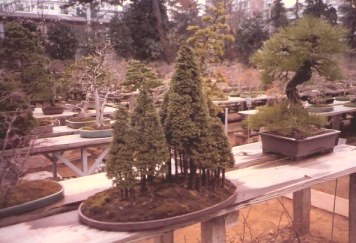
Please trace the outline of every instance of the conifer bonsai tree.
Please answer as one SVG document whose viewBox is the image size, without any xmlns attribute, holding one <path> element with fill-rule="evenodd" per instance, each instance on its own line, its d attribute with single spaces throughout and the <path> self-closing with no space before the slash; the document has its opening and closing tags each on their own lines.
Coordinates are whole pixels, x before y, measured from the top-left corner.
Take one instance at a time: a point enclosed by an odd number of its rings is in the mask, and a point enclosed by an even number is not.
<svg viewBox="0 0 356 243">
<path fill-rule="evenodd" d="M 327 80 L 338 80 L 342 75 L 339 66 L 339 57 L 347 48 L 345 41 L 346 30 L 339 26 L 332 25 L 322 19 L 309 16 L 305 16 L 291 25 L 281 29 L 268 40 L 264 43 L 263 47 L 252 56 L 251 61 L 258 69 L 262 70 L 262 75 L 263 81 L 267 84 L 279 80 L 287 83 L 285 92 L 287 97 L 291 102 L 298 103 L 300 102 L 297 86 L 310 80 L 315 72 L 316 73 Z"/>
<path fill-rule="evenodd" d="M 31 109 L 29 100 L 27 96 L 21 89 L 21 84 L 5 74 L 4 72 L 0 72 L 0 142 L 0 151 L 10 148 L 15 148 L 28 145 L 30 138 L 30 133 L 32 129 L 36 126 L 36 121 L 32 114 L 32 109 Z"/>
<path fill-rule="evenodd" d="M 162 87 L 163 81 L 157 77 L 156 73 L 145 64 L 137 60 L 131 59 L 133 60 L 129 60 L 127 70 L 124 81 L 120 84 L 129 92 L 131 92 L 130 105 L 129 105 L 132 109 L 134 102 L 134 98 L 135 92 L 139 91 L 141 88 L 145 87 L 145 90 L 150 90 L 150 93 L 160 87 Z M 157 98 L 158 97 L 154 96 L 154 103 L 157 103 Z"/>
<path fill-rule="evenodd" d="M 233 161 L 226 137 L 223 133 L 222 128 L 217 130 L 217 118 L 209 113 L 208 101 L 203 92 L 203 86 L 197 63 L 192 49 L 184 45 L 179 50 L 176 62 L 176 71 L 172 79 L 169 90 L 167 93 L 162 106 L 161 117 L 164 126 L 166 137 L 175 161 L 175 175 L 183 174 L 187 178 L 188 188 L 200 190 L 201 186 L 215 188 L 215 186 L 224 186 L 224 170 L 226 166 L 233 164 Z M 171 168 L 170 160 L 167 167 Z M 199 181 L 194 180 L 198 175 Z M 215 175 L 213 178 L 209 175 Z"/>
</svg>

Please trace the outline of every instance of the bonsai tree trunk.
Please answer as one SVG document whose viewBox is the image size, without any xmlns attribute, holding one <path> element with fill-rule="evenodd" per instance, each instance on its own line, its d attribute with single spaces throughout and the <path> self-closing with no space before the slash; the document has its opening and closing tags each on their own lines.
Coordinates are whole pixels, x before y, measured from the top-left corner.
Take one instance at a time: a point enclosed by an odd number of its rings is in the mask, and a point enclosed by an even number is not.
<svg viewBox="0 0 356 243">
<path fill-rule="evenodd" d="M 94 90 L 94 97 L 95 103 L 96 119 L 96 125 L 98 126 L 102 125 L 101 122 L 102 124 L 100 117 L 101 119 L 101 114 L 100 99 L 99 93 L 97 88 L 95 85 Z"/>
<path fill-rule="evenodd" d="M 108 90 L 107 92 L 102 103 L 100 105 L 100 98 L 98 90 L 95 85 L 94 92 L 95 105 L 96 115 L 96 125 L 99 126 L 103 126 L 104 124 L 104 109 L 107 103 L 107 99 L 110 93 Z"/>
<path fill-rule="evenodd" d="M 300 103 L 300 97 L 298 93 L 297 86 L 311 79 L 312 75 L 312 69 L 311 71 L 312 63 L 310 60 L 306 60 L 302 66 L 297 70 L 294 76 L 288 83 L 286 87 L 286 95 L 289 101 L 293 102 L 294 103 Z"/>
</svg>

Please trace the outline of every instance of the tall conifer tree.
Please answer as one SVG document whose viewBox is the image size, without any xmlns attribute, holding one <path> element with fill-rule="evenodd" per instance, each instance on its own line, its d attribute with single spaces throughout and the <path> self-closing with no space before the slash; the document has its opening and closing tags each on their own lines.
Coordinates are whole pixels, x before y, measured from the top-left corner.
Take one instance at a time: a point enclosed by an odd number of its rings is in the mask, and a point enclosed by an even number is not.
<svg viewBox="0 0 356 243">
<path fill-rule="evenodd" d="M 123 199 L 128 199 L 133 197 L 134 191 L 136 173 L 134 169 L 134 160 L 133 156 L 134 152 L 134 141 L 132 132 L 129 126 L 129 119 L 128 112 L 123 108 L 119 108 L 116 114 L 116 120 L 113 126 L 113 139 L 110 150 L 108 158 L 106 162 L 107 177 L 113 181 L 113 186 L 119 190 Z"/>
<path fill-rule="evenodd" d="M 166 142 L 163 130 L 157 113 L 153 104 L 153 100 L 147 88 L 141 88 L 140 93 L 137 100 L 137 104 L 133 112 L 131 119 L 131 123 L 135 139 L 135 166 L 141 178 L 141 190 L 142 192 L 146 191 L 146 185 L 151 183 L 155 177 L 162 177 L 166 172 L 166 162 L 169 156 L 168 148 Z"/>
</svg>

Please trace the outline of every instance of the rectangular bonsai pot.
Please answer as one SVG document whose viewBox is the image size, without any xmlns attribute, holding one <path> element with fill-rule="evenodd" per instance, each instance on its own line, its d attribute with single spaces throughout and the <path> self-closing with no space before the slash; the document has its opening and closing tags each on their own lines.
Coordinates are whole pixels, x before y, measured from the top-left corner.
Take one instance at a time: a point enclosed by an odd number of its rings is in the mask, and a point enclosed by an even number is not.
<svg viewBox="0 0 356 243">
<path fill-rule="evenodd" d="M 310 155 L 322 152 L 332 152 L 334 148 L 337 144 L 340 131 L 336 130 L 329 129 L 325 129 L 324 133 L 303 139 L 297 139 L 285 137 L 278 135 L 273 134 L 266 132 L 261 132 L 260 135 L 262 144 L 262 148 L 264 153 L 275 153 L 287 156 L 293 159 L 297 160 L 305 157 Z"/>
</svg>

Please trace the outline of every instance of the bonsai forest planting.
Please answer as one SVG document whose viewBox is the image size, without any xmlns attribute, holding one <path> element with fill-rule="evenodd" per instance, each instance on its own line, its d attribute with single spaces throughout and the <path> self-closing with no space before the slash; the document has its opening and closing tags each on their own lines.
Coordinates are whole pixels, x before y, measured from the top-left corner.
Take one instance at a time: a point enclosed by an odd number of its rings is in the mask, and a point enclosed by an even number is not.
<svg viewBox="0 0 356 243">
<path fill-rule="evenodd" d="M 213 114 L 209 114 L 208 102 L 203 93 L 202 83 L 192 50 L 184 45 L 180 50 L 178 55 L 175 74 L 172 78 L 170 87 L 164 98 L 159 117 L 153 103 L 153 99 L 149 87 L 141 84 L 136 106 L 131 115 L 125 108 L 120 108 L 117 113 L 114 128 L 113 140 L 106 165 L 107 176 L 114 183 L 112 188 L 90 197 L 80 206 L 81 221 L 95 227 L 101 227 L 90 223 L 90 219 L 97 221 L 122 223 L 129 222 L 144 222 L 162 219 L 201 210 L 231 198 L 235 192 L 235 187 L 224 179 L 225 169 L 233 163 L 233 158 L 225 135 L 220 122 Z M 157 227 L 159 226 L 147 224 L 142 228 Z M 136 228 L 123 228 L 134 230 Z"/>
</svg>

